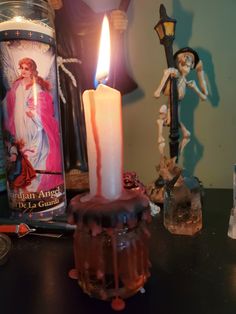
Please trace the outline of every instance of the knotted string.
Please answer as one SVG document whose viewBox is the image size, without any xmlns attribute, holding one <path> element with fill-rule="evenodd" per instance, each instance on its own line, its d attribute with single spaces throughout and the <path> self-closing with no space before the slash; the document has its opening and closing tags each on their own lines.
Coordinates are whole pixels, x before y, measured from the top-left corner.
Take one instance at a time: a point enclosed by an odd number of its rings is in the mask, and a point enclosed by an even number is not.
<svg viewBox="0 0 236 314">
<path fill-rule="evenodd" d="M 77 83 L 75 78 L 73 74 L 66 68 L 64 64 L 69 63 L 77 63 L 81 64 L 82 63 L 81 60 L 80 60 L 76 58 L 67 58 L 65 59 L 60 56 L 58 56 L 57 59 L 57 66 L 58 78 L 59 94 L 61 99 L 64 104 L 66 104 L 66 100 L 63 93 L 61 88 L 60 81 L 59 69 L 61 68 L 61 70 L 69 76 L 71 80 L 73 85 L 76 89 L 77 85 Z"/>
</svg>

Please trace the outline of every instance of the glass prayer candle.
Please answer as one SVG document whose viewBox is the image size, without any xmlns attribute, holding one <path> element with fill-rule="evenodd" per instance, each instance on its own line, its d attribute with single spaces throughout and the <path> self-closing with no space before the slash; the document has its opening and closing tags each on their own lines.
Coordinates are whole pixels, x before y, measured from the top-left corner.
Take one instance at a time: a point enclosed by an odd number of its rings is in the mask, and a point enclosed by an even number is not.
<svg viewBox="0 0 236 314">
<path fill-rule="evenodd" d="M 61 147 L 59 101 L 58 97 L 55 34 L 53 23 L 53 11 L 46 0 L 0 1 L 0 42 L 1 64 L 1 97 L 4 117 L 3 122 L 4 141 L 6 154 L 7 183 L 9 200 L 12 216 L 24 219 L 49 219 L 58 214 L 64 212 L 66 205 L 63 168 L 63 159 Z"/>
</svg>

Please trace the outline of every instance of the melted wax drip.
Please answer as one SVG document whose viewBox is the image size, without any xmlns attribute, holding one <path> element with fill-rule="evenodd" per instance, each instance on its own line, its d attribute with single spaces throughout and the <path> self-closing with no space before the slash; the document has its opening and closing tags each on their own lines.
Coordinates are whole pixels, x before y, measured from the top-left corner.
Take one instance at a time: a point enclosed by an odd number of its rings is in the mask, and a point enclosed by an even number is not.
<svg viewBox="0 0 236 314">
<path fill-rule="evenodd" d="M 125 304 L 124 300 L 118 297 L 115 297 L 112 301 L 112 302 L 111 306 L 113 310 L 120 311 L 124 309 L 125 308 Z"/>
<path fill-rule="evenodd" d="M 115 233 L 113 229 L 111 235 L 112 246 L 112 250 L 113 266 L 114 275 L 115 287 L 115 299 L 112 300 L 112 305 L 111 305 L 114 310 L 122 310 L 125 308 L 125 304 L 123 300 L 120 298 L 119 297 L 119 276 L 118 267 L 118 263 L 117 258 L 118 260 L 117 247 L 117 241 Z"/>
<path fill-rule="evenodd" d="M 96 108 L 95 103 L 93 100 L 91 103 L 91 124 L 92 126 L 94 139 L 95 143 L 97 160 L 96 170 L 97 178 L 97 195 L 101 195 L 102 190 L 101 187 L 101 152 L 99 142 L 99 138 L 96 125 Z"/>
</svg>

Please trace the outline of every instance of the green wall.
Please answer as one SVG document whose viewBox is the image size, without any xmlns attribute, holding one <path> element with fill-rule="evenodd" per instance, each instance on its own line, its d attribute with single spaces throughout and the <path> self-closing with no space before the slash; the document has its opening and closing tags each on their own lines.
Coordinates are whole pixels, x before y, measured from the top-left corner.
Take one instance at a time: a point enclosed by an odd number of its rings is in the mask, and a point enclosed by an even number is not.
<svg viewBox="0 0 236 314">
<path fill-rule="evenodd" d="M 236 147 L 234 137 L 236 133 L 236 109 L 235 96 L 236 88 L 235 79 L 236 67 L 235 63 L 236 51 L 236 0 L 206 0 L 168 0 L 164 1 L 150 0 L 132 0 L 128 12 L 129 24 L 126 36 L 127 52 L 127 62 L 130 73 L 139 85 L 139 89 L 131 93 L 123 98 L 124 157 L 125 170 L 136 171 L 142 181 L 147 184 L 156 178 L 155 166 L 159 163 L 159 154 L 157 144 L 157 131 L 156 122 L 160 106 L 168 101 L 164 95 L 158 100 L 153 97 L 153 93 L 159 83 L 166 65 L 164 49 L 160 44 L 158 37 L 154 30 L 155 25 L 159 19 L 159 7 L 162 2 L 166 6 L 168 15 L 177 19 L 176 36 L 174 51 L 185 46 L 189 46 L 197 50 L 204 64 L 209 91 L 209 99 L 204 102 L 200 101 L 192 91 L 188 91 L 186 97 L 181 104 L 181 119 L 192 132 L 192 138 L 179 162 L 190 172 L 199 177 L 205 187 L 226 188 L 232 188 L 232 175 L 233 165 L 236 161 Z M 98 9 L 98 1 L 89 0 L 90 3 L 95 2 Z M 114 6 L 117 6 L 117 1 L 114 1 Z M 166 139 L 168 136 L 168 130 L 166 130 Z M 168 146 L 166 150 L 168 155 Z"/>
</svg>

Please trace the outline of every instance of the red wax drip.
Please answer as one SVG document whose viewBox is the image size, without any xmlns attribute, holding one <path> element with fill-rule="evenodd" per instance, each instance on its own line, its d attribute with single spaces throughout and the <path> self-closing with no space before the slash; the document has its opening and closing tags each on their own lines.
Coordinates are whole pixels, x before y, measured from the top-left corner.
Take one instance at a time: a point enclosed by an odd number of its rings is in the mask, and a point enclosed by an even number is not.
<svg viewBox="0 0 236 314">
<path fill-rule="evenodd" d="M 77 281 L 78 277 L 78 273 L 77 269 L 71 269 L 68 274 L 68 276 L 72 279 L 76 279 Z"/>
<path fill-rule="evenodd" d="M 120 168 L 121 173 L 121 177 L 123 176 L 124 168 L 124 159 L 123 161 L 124 151 L 123 136 L 123 126 L 122 121 L 123 117 L 122 112 L 122 103 L 121 94 L 120 96 L 120 127 L 122 139 L 121 140 L 121 170 Z M 124 191 L 124 189 L 123 184 L 122 182 L 122 187 Z"/>
<path fill-rule="evenodd" d="M 93 133 L 95 144 L 97 156 L 97 164 L 96 168 L 97 178 L 97 195 L 101 195 L 101 152 L 99 143 L 99 139 L 96 124 L 96 109 L 94 99 L 92 99 L 91 104 L 91 121 Z"/>
<path fill-rule="evenodd" d="M 118 272 L 117 257 L 117 250 L 116 239 L 113 229 L 112 232 L 111 236 L 112 240 L 112 246 L 113 262 L 114 277 L 115 285 L 115 290 L 118 297 L 118 291 L 119 287 L 118 284 L 119 276 Z"/>
<path fill-rule="evenodd" d="M 124 300 L 118 297 L 117 297 L 113 299 L 111 305 L 112 309 L 118 311 L 120 311 L 124 309 L 125 308 L 125 304 Z"/>
</svg>

